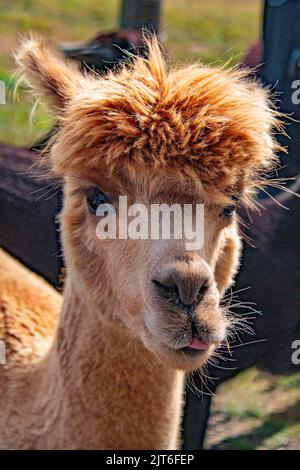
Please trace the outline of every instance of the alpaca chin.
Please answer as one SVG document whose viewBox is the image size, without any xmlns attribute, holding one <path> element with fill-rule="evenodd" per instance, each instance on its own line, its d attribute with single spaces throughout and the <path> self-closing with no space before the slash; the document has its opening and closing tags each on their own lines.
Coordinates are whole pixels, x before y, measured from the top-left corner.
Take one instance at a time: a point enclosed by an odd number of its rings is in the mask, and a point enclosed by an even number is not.
<svg viewBox="0 0 300 470">
<path fill-rule="evenodd" d="M 201 351 L 191 350 L 193 349 L 183 351 L 166 346 L 152 340 L 148 341 L 144 341 L 145 346 L 154 354 L 158 361 L 167 366 L 171 368 L 176 370 L 180 370 L 186 372 L 192 372 L 198 369 L 201 369 L 202 367 L 213 354 L 215 350 L 215 345 L 210 345 L 207 350 Z"/>
</svg>

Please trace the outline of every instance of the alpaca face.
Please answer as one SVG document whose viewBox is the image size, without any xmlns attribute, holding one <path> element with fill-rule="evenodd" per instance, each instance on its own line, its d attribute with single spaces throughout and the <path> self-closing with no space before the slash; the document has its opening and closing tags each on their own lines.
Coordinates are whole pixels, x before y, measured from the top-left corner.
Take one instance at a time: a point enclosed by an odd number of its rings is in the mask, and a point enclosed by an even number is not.
<svg viewBox="0 0 300 470">
<path fill-rule="evenodd" d="M 141 168 L 133 174 L 123 171 L 105 178 L 100 170 L 84 180 L 72 177 L 66 179 L 64 209 L 61 217 L 62 221 L 63 241 L 67 259 L 72 261 L 70 268 L 76 275 L 80 292 L 93 303 L 95 312 L 108 312 L 104 320 L 121 322 L 161 360 L 174 367 L 188 370 L 198 368 L 225 338 L 229 323 L 225 310 L 220 307 L 220 295 L 224 287 L 216 275 L 216 267 L 221 256 L 223 261 L 222 274 L 231 277 L 238 259 L 239 243 L 234 205 L 206 199 L 204 192 L 197 184 L 192 188 L 190 179 L 178 185 L 177 173 L 172 174 L 167 169 L 158 171 L 154 174 L 152 169 Z M 115 209 L 116 219 L 119 223 L 119 196 L 126 196 L 129 204 L 140 203 L 151 212 L 151 205 L 164 203 L 169 206 L 201 203 L 204 207 L 204 229 L 203 246 L 196 250 L 187 250 L 184 236 L 180 239 L 140 239 L 99 239 L 96 234 L 99 221 L 95 209 L 108 201 Z M 117 299 L 114 312 L 103 306 L 104 298 Z M 230 256 L 226 256 L 224 249 L 229 239 L 235 242 Z M 164 223 L 161 217 L 160 226 Z"/>
<path fill-rule="evenodd" d="M 133 64 L 105 77 L 84 77 L 76 70 L 52 55 L 42 42 L 30 40 L 20 49 L 19 60 L 28 81 L 37 93 L 46 97 L 58 119 L 59 129 L 52 143 L 48 161 L 52 173 L 63 179 L 65 199 L 61 222 L 66 263 L 79 294 L 87 299 L 95 315 L 101 313 L 101 319 L 123 325 L 161 360 L 173 367 L 187 370 L 199 368 L 226 336 L 229 320 L 220 305 L 220 296 L 231 283 L 239 262 L 239 242 L 235 205 L 249 200 L 247 193 L 257 183 L 259 174 L 272 163 L 275 143 L 270 130 L 278 124 L 275 112 L 269 109 L 267 95 L 254 84 L 247 82 L 242 72 L 221 70 L 200 66 L 168 72 L 156 40 L 149 41 L 149 60 L 138 58 Z M 200 228 L 203 232 L 203 245 L 187 249 L 187 235 L 157 239 L 119 236 L 120 225 L 114 238 L 97 238 L 97 208 L 108 202 L 117 216 L 121 214 L 120 197 L 126 197 L 129 205 L 140 203 L 149 213 L 154 204 L 179 205 L 191 204 L 194 214 L 198 203 L 204 206 L 204 217 Z"/>
</svg>

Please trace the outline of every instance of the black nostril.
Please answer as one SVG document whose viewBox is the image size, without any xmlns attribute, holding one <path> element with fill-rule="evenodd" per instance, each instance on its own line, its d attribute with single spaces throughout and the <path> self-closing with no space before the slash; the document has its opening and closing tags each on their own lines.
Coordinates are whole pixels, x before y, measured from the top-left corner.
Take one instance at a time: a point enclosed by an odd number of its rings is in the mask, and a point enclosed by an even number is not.
<svg viewBox="0 0 300 470">
<path fill-rule="evenodd" d="M 197 282 L 190 282 L 192 283 L 187 282 L 179 283 L 178 286 L 179 296 L 182 303 L 187 306 L 191 306 L 195 307 L 201 302 L 204 297 L 210 286 L 209 282 L 206 280 L 200 280 Z"/>
<path fill-rule="evenodd" d="M 187 311 L 192 312 L 195 308 L 202 300 L 213 283 L 213 275 L 210 269 L 205 263 L 200 263 L 198 259 L 195 263 L 190 262 L 176 263 L 161 267 L 161 269 L 156 272 L 152 279 L 152 281 L 158 293 L 163 297 L 171 301 Z"/>
<path fill-rule="evenodd" d="M 198 294 L 197 294 L 195 302 L 198 303 L 201 301 L 209 288 L 210 287 L 209 282 L 206 281 L 200 288 Z"/>
<path fill-rule="evenodd" d="M 173 282 L 162 282 L 152 278 L 152 282 L 155 286 L 160 295 L 168 300 L 170 300 L 181 308 L 188 314 L 192 314 L 195 308 L 200 303 L 209 287 L 208 283 L 203 284 L 199 289 L 196 294 L 192 292 L 188 295 L 183 295 L 181 288 L 181 286 Z"/>
<path fill-rule="evenodd" d="M 176 284 L 172 283 L 162 283 L 162 282 L 155 279 L 152 279 L 153 284 L 155 285 L 158 290 L 160 294 L 167 298 L 169 298 L 176 299 L 176 298 L 180 299 L 180 295 L 179 292 L 178 287 Z"/>
</svg>

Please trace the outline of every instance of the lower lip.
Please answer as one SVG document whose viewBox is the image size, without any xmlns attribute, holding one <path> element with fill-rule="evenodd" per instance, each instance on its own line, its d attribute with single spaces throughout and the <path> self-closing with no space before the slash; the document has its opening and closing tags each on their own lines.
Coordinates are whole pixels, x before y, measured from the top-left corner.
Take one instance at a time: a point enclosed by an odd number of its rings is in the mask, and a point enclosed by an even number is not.
<svg viewBox="0 0 300 470">
<path fill-rule="evenodd" d="M 188 346 L 188 348 L 192 349 L 197 350 L 203 351 L 208 349 L 209 348 L 209 344 L 205 343 L 205 342 L 198 338 L 194 337 L 191 342 Z"/>
</svg>

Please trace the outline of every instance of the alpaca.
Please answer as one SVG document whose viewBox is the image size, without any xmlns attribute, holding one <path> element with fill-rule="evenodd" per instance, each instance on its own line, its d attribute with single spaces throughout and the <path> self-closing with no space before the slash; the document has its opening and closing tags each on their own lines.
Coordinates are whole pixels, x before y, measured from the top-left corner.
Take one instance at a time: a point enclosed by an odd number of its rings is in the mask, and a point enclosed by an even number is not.
<svg viewBox="0 0 300 470">
<path fill-rule="evenodd" d="M 174 449 L 180 446 L 180 428 L 184 397 L 184 382 L 187 374 L 202 367 L 229 335 L 232 327 L 229 314 L 220 303 L 223 293 L 231 284 L 239 265 L 241 246 L 236 205 L 251 202 L 250 192 L 262 181 L 263 173 L 274 164 L 277 145 L 272 132 L 279 127 L 277 113 L 270 108 L 268 94 L 247 79 L 244 72 L 198 65 L 168 70 L 156 38 L 148 39 L 148 58 L 133 58 L 131 63 L 103 76 L 86 76 L 53 53 L 41 39 L 30 38 L 21 45 L 17 56 L 23 75 L 37 96 L 44 97 L 58 120 L 58 130 L 42 160 L 50 173 L 62 181 L 65 203 L 60 216 L 61 234 L 66 270 L 63 296 L 4 252 L 0 253 L 0 337 L 6 343 L 7 361 L 0 369 L 0 448 L 35 449 Z M 119 195 L 126 195 L 129 202 L 141 202 L 148 207 L 154 203 L 204 203 L 204 244 L 200 250 L 186 250 L 185 239 L 155 240 L 133 239 L 99 240 L 96 235 L 96 209 L 107 200 L 116 207 Z"/>
</svg>

